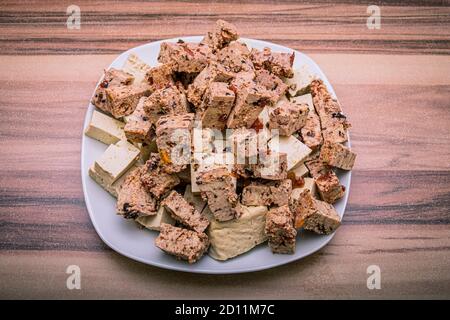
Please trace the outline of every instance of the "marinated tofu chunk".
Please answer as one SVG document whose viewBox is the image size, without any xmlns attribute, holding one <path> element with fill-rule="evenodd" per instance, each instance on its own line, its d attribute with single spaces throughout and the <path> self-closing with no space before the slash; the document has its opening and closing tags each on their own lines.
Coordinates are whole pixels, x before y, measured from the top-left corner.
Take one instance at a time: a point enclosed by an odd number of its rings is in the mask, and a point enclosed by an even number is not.
<svg viewBox="0 0 450 320">
<path fill-rule="evenodd" d="M 170 85 L 156 90 L 145 100 L 143 107 L 146 115 L 148 119 L 151 124 L 155 125 L 160 117 L 166 115 L 180 115 L 188 113 L 189 110 L 187 101 L 186 96 L 183 89 L 178 87 L 174 85 Z"/>
<path fill-rule="evenodd" d="M 138 167 L 128 175 L 118 191 L 118 198 L 116 207 L 117 209 L 117 213 L 127 219 L 135 219 L 138 217 L 142 216 L 157 215 L 157 201 L 151 194 L 147 192 L 141 181 L 141 177 L 143 173 L 143 167 Z"/>
<path fill-rule="evenodd" d="M 344 196 L 345 191 L 345 187 L 341 185 L 337 176 L 333 171 L 329 171 L 329 172 L 316 178 L 315 180 L 319 193 L 321 197 L 324 201 L 332 204 Z"/>
<path fill-rule="evenodd" d="M 193 73 L 200 72 L 205 68 L 209 60 L 211 53 L 211 49 L 206 45 L 202 43 L 187 43 L 180 41 L 176 43 L 166 42 L 162 43 L 158 58 L 159 63 L 168 64 L 173 65 L 173 70 L 179 72 Z"/>
<path fill-rule="evenodd" d="M 117 119 L 132 114 L 136 107 L 141 97 L 149 95 L 151 91 L 150 87 L 146 84 L 142 84 L 138 86 L 128 85 L 130 86 L 114 86 L 106 89 L 105 92 L 106 98 L 106 102 L 108 106 L 109 111 L 113 117 Z"/>
<path fill-rule="evenodd" d="M 250 58 L 250 52 L 246 44 L 236 41 L 232 41 L 229 45 L 218 52 L 216 56 L 217 62 L 223 66 L 227 69 L 235 73 L 244 72 L 254 71 L 254 67 Z"/>
<path fill-rule="evenodd" d="M 265 182 L 253 182 L 249 185 L 244 187 L 242 194 L 242 204 L 249 206 L 253 206 L 264 205 L 268 206 L 272 205 L 281 206 L 288 204 L 289 199 L 292 189 L 292 183 L 290 179 L 285 179 L 285 180 Z"/>
<path fill-rule="evenodd" d="M 163 116 L 158 119 L 156 126 L 156 141 L 164 170 L 168 173 L 172 173 L 179 172 L 185 169 L 190 162 L 191 150 L 191 132 L 193 124 L 194 114 L 190 113 L 189 114 L 168 116 Z"/>
<path fill-rule="evenodd" d="M 304 189 L 298 198 L 291 202 L 290 207 L 295 216 L 295 226 L 297 229 L 302 227 L 306 230 L 312 231 L 319 234 L 329 234 L 335 231 L 339 227 L 341 219 L 332 205 L 323 201 L 318 200 L 313 197 L 308 189 Z"/>
<path fill-rule="evenodd" d="M 288 204 L 283 206 L 270 209 L 266 217 L 266 222 L 265 231 L 268 238 L 269 247 L 270 247 L 273 253 L 288 254 L 293 254 L 295 251 L 296 238 L 297 232 L 294 226 L 294 218 L 293 214 L 290 210 Z"/>
<path fill-rule="evenodd" d="M 150 144 L 154 140 L 155 136 L 154 130 L 152 128 L 152 124 L 149 119 L 144 109 L 145 102 L 149 98 L 145 97 L 141 97 L 136 108 L 132 114 L 128 117 L 127 122 L 124 128 L 125 134 L 128 139 L 129 140 L 136 143 L 145 143 Z"/>
<path fill-rule="evenodd" d="M 346 147 L 341 144 L 328 141 L 326 140 L 321 149 L 320 156 L 320 160 L 326 163 L 331 166 L 346 170 L 351 170 L 354 164 L 356 158 L 356 154 Z"/>
<path fill-rule="evenodd" d="M 250 85 L 239 88 L 235 88 L 236 94 L 236 98 L 235 105 L 228 118 L 227 127 L 232 129 L 243 127 L 250 128 L 258 117 L 258 116 L 266 105 L 270 103 L 270 93 L 263 87 L 254 83 Z"/>
<path fill-rule="evenodd" d="M 255 81 L 256 83 L 264 87 L 272 94 L 270 99 L 271 105 L 275 105 L 285 94 L 288 88 L 286 84 L 278 77 L 272 74 L 268 70 L 263 69 L 255 71 L 255 76 L 256 74 Z"/>
<path fill-rule="evenodd" d="M 203 97 L 210 84 L 214 82 L 225 82 L 229 81 L 234 77 L 234 73 L 227 69 L 223 66 L 219 64 L 215 63 L 211 63 L 200 72 L 193 82 L 193 83 L 188 86 L 187 95 L 188 101 L 192 103 L 195 107 L 195 108 L 199 109 L 203 100 Z"/>
<path fill-rule="evenodd" d="M 320 119 L 322 131 L 322 135 L 324 140 L 336 143 L 342 143 L 348 141 L 347 129 L 351 126 L 346 117 L 342 112 L 341 106 L 336 99 L 332 98 L 330 94 L 322 80 L 315 80 L 311 82 L 311 93 L 313 98 L 314 106 Z"/>
<path fill-rule="evenodd" d="M 100 83 L 97 87 L 91 102 L 93 105 L 107 113 L 111 114 L 110 106 L 107 101 L 106 89 L 116 87 L 126 87 L 132 85 L 134 81 L 134 77 L 130 74 L 123 71 L 112 68 L 105 72 L 103 77 Z"/>
<path fill-rule="evenodd" d="M 209 46 L 212 50 L 216 51 L 228 45 L 232 41 L 237 40 L 239 37 L 236 27 L 232 24 L 223 20 L 217 20 L 211 31 L 210 29 L 207 34 L 201 42 Z"/>
<path fill-rule="evenodd" d="M 222 82 L 214 82 L 210 84 L 202 103 L 201 110 L 205 110 L 202 117 L 202 124 L 203 128 L 213 128 L 217 129 L 222 130 L 226 128 L 227 119 L 230 112 L 234 104 L 235 96 L 234 92 L 229 89 L 227 84 Z"/>
<path fill-rule="evenodd" d="M 290 102 L 286 101 L 280 101 L 274 108 L 270 110 L 269 115 L 269 129 L 275 129 L 279 130 L 279 134 L 283 136 L 289 136 L 301 129 L 305 125 L 309 109 L 307 105 L 302 105 L 294 104 Z"/>
<path fill-rule="evenodd" d="M 155 153 L 151 153 L 149 160 L 144 164 L 144 172 L 141 177 L 141 181 L 148 192 L 149 192 L 155 197 L 159 199 L 160 197 L 172 189 L 180 183 L 180 180 L 176 174 L 170 174 L 163 171 L 160 165 L 160 159 L 159 154 Z"/>
<path fill-rule="evenodd" d="M 193 263 L 200 259 L 208 249 L 209 245 L 209 240 L 206 234 L 172 226 L 172 225 L 163 223 L 160 228 L 160 233 L 155 242 L 156 246 L 167 253 L 175 256 L 180 259 L 188 261 L 189 263 Z"/>
<path fill-rule="evenodd" d="M 166 64 L 162 64 L 158 66 L 152 68 L 147 72 L 146 77 L 147 82 L 149 83 L 153 91 L 164 88 L 168 86 L 172 86 L 176 83 L 174 83 L 173 75 L 174 71 L 173 72 L 174 67 L 172 63 L 168 63 Z"/>
<path fill-rule="evenodd" d="M 272 52 L 271 49 L 266 47 L 261 51 L 256 49 L 252 49 L 251 54 L 251 58 L 253 62 L 255 69 L 265 69 L 277 76 L 281 77 L 290 78 L 294 77 L 293 68 L 292 69 L 295 56 L 295 53 L 290 54 L 286 53 L 282 53 Z"/>
<path fill-rule="evenodd" d="M 274 152 L 273 151 L 268 153 L 259 153 L 259 160 L 257 164 L 250 166 L 250 170 L 255 178 L 260 178 L 268 180 L 282 180 L 287 178 L 288 159 L 286 153 Z"/>
<path fill-rule="evenodd" d="M 194 230 L 200 233 L 204 231 L 209 225 L 209 220 L 207 219 L 190 204 L 176 191 L 172 191 L 161 203 L 168 211 L 172 218 L 190 229 Z"/>
<path fill-rule="evenodd" d="M 227 221 L 238 217 L 238 213 L 235 209 L 238 202 L 238 197 L 236 193 L 236 185 L 232 175 L 225 166 L 200 173 L 197 179 L 197 184 L 201 192 L 202 196 L 207 202 L 209 207 L 218 221 Z"/>
<path fill-rule="evenodd" d="M 304 143 L 312 150 L 317 150 L 321 146 L 323 142 L 321 126 L 319 117 L 315 111 L 310 110 L 307 117 L 305 124 L 301 129 L 300 133 Z"/>
</svg>

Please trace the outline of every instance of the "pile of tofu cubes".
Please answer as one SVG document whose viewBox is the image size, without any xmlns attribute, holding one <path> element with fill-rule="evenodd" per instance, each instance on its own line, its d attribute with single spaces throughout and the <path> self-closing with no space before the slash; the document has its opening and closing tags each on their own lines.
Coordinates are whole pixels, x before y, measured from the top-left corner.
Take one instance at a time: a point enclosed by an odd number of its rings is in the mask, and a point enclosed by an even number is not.
<svg viewBox="0 0 450 320">
<path fill-rule="evenodd" d="M 332 205 L 346 193 L 333 168 L 352 170 L 356 155 L 344 145 L 350 125 L 337 100 L 331 96 L 324 83 L 303 67 L 293 71 L 294 53 L 272 52 L 268 47 L 263 50 L 251 49 L 241 42 L 235 26 L 219 19 L 200 43 L 166 42 L 161 43 L 157 66 L 149 66 L 132 53 L 122 69 L 107 69 L 92 98 L 92 103 L 96 108 L 85 134 L 108 145 L 107 149 L 90 167 L 89 174 L 97 183 L 117 199 L 117 213 L 127 219 L 136 221 L 140 226 L 159 232 L 154 244 L 165 252 L 192 263 L 198 261 L 206 252 L 216 260 L 226 260 L 244 253 L 266 241 L 273 253 L 290 254 L 295 252 L 297 233 L 300 228 L 319 234 L 332 234 L 340 224 L 340 218 Z"/>
</svg>

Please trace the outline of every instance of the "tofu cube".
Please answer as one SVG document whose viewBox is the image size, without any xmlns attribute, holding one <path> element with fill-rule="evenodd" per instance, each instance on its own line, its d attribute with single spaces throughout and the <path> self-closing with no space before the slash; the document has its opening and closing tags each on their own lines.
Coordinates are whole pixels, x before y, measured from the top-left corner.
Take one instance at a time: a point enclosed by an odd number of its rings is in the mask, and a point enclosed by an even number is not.
<svg viewBox="0 0 450 320">
<path fill-rule="evenodd" d="M 227 119 L 230 112 L 234 104 L 235 96 L 234 92 L 229 89 L 227 84 L 222 82 L 213 82 L 209 87 L 206 92 L 205 96 L 202 103 L 201 110 L 205 110 L 202 116 L 202 126 L 205 128 L 215 128 L 221 130 L 226 128 Z"/>
<path fill-rule="evenodd" d="M 139 156 L 140 150 L 125 140 L 120 140 L 117 144 L 113 144 L 109 146 L 99 159 L 95 161 L 94 166 L 95 170 L 102 176 L 105 181 L 112 184 L 135 163 Z"/>
<path fill-rule="evenodd" d="M 305 125 L 309 109 L 306 104 L 302 105 L 296 104 L 286 101 L 280 101 L 274 108 L 270 110 L 269 116 L 269 120 L 268 125 L 271 130 L 275 129 L 279 130 L 279 134 L 282 136 L 290 136 L 299 130 Z"/>
<path fill-rule="evenodd" d="M 265 88 L 269 91 L 271 95 L 270 99 L 271 105 L 275 105 L 282 97 L 284 97 L 288 87 L 280 78 L 263 69 L 255 71 L 256 78 L 255 76 L 255 82 Z"/>
<path fill-rule="evenodd" d="M 273 253 L 288 254 L 292 254 L 295 252 L 296 238 L 297 232 L 294 226 L 294 218 L 293 214 L 290 210 L 288 204 L 280 207 L 276 207 L 269 210 L 266 217 L 266 222 L 265 231 L 268 238 L 269 247 L 270 247 Z"/>
<path fill-rule="evenodd" d="M 88 127 L 85 132 L 86 135 L 97 140 L 106 144 L 114 144 L 123 139 L 125 139 L 124 127 L 124 123 L 113 118 L 98 111 L 94 110 L 91 120 Z"/>
<path fill-rule="evenodd" d="M 331 166 L 346 170 L 351 170 L 353 167 L 356 158 L 356 154 L 346 147 L 341 144 L 328 141 L 326 140 L 321 149 L 320 156 L 320 160 L 326 163 Z"/>
<path fill-rule="evenodd" d="M 294 75 L 292 66 L 295 58 L 295 53 L 290 54 L 286 53 L 272 52 L 271 49 L 266 47 L 261 51 L 256 49 L 252 49 L 251 54 L 251 58 L 253 62 L 255 69 L 259 70 L 261 69 L 265 69 L 270 72 L 279 77 L 292 78 Z"/>
<path fill-rule="evenodd" d="M 159 199 L 160 197 L 172 189 L 180 183 L 180 180 L 176 174 L 171 174 L 164 172 L 160 166 L 160 156 L 156 153 L 152 153 L 149 159 L 144 166 L 144 171 L 141 177 L 141 181 L 148 192 L 149 192 L 155 197 Z"/>
<path fill-rule="evenodd" d="M 162 116 L 156 124 L 156 140 L 161 159 L 164 169 L 167 173 L 172 173 L 179 172 L 185 169 L 190 162 L 191 154 L 191 132 L 193 124 L 194 114 L 190 113 L 189 114 L 168 116 Z"/>
<path fill-rule="evenodd" d="M 258 163 L 250 166 L 250 170 L 253 172 L 253 177 L 265 179 L 270 180 L 281 180 L 287 178 L 288 158 L 286 153 L 281 153 L 272 151 L 269 153 L 259 153 Z"/>
<path fill-rule="evenodd" d="M 317 210 L 311 215 L 306 218 L 302 227 L 306 230 L 312 231 L 319 234 L 329 234 L 335 231 L 339 227 L 341 223 L 341 219 L 332 205 L 323 201 L 318 200 L 314 199 L 315 204 Z"/>
<path fill-rule="evenodd" d="M 151 194 L 146 191 L 141 181 L 141 177 L 143 173 L 142 167 L 138 167 L 129 174 L 118 191 L 118 198 L 116 206 L 117 210 L 117 213 L 127 219 L 135 219 L 141 216 L 152 216 L 157 214 L 157 201 Z"/>
<path fill-rule="evenodd" d="M 323 142 L 322 131 L 320 122 L 320 118 L 314 110 L 310 110 L 307 116 L 307 118 L 304 126 L 301 128 L 300 133 L 304 143 L 306 145 L 312 150 L 317 150 L 321 146 Z"/>
<path fill-rule="evenodd" d="M 113 183 L 110 183 L 110 181 L 106 181 L 102 175 L 98 173 L 95 169 L 94 165 L 89 168 L 89 169 L 88 173 L 91 178 L 105 190 L 109 193 L 114 197 L 117 198 L 118 196 L 118 191 L 121 187 L 126 178 L 136 167 L 136 165 L 134 165 L 127 171 L 117 180 Z"/>
<path fill-rule="evenodd" d="M 136 108 L 131 115 L 127 117 L 127 122 L 124 128 L 125 134 L 128 139 L 129 140 L 136 143 L 144 143 L 151 144 L 155 137 L 154 131 L 152 128 L 152 124 L 149 120 L 144 108 L 145 101 L 149 98 L 145 97 L 141 97 Z"/>
<path fill-rule="evenodd" d="M 206 202 L 202 199 L 200 195 L 196 195 L 192 192 L 192 188 L 190 184 L 189 184 L 185 186 L 184 199 L 191 205 L 199 212 L 200 212 L 201 214 L 206 206 Z"/>
<path fill-rule="evenodd" d="M 163 64 L 152 68 L 147 72 L 146 77 L 147 82 L 149 83 L 153 91 L 164 88 L 168 86 L 172 86 L 176 84 L 175 83 L 173 77 L 173 66 L 171 63 Z"/>
<path fill-rule="evenodd" d="M 209 225 L 209 220 L 207 219 L 190 204 L 176 191 L 172 191 L 161 203 L 165 208 L 174 220 L 175 220 L 187 227 L 200 233 L 204 231 Z"/>
<path fill-rule="evenodd" d="M 136 55 L 132 53 L 128 55 L 128 57 L 124 64 L 122 70 L 134 76 L 134 80 L 133 84 L 138 85 L 142 83 L 146 80 L 146 75 L 149 71 L 152 68 L 142 60 Z"/>
<path fill-rule="evenodd" d="M 289 87 L 288 91 L 291 97 L 295 97 L 298 96 L 303 95 L 310 92 L 310 85 L 312 81 L 318 78 L 318 75 L 314 74 L 305 63 L 299 69 L 294 70 L 294 74 L 292 78 L 285 79 L 285 82 Z"/>
<path fill-rule="evenodd" d="M 294 202 L 299 200 L 301 195 L 304 190 L 309 190 L 309 191 L 314 198 L 318 198 L 318 193 L 316 184 L 313 178 L 304 178 L 304 183 L 302 187 L 299 187 L 293 188 L 292 192 L 290 196 L 289 201 L 290 205 Z"/>
<path fill-rule="evenodd" d="M 270 140 L 268 145 L 269 149 L 275 152 L 287 153 L 287 169 L 288 171 L 300 164 L 303 163 L 306 158 L 311 152 L 312 150 L 295 137 L 293 136 L 275 136 Z"/>
<path fill-rule="evenodd" d="M 235 73 L 254 71 L 252 63 L 250 59 L 250 52 L 246 44 L 238 41 L 232 41 L 229 45 L 217 52 L 216 56 L 217 62 L 221 65 L 225 67 L 225 69 Z"/>
<path fill-rule="evenodd" d="M 150 216 L 141 216 L 136 218 L 136 222 L 143 226 L 144 227 L 151 230 L 160 231 L 162 223 L 163 224 L 168 224 L 173 225 L 175 224 L 175 220 L 170 216 L 163 206 L 160 206 L 158 210 L 156 215 Z"/>
<path fill-rule="evenodd" d="M 321 197 L 324 201 L 332 204 L 344 196 L 345 192 L 345 187 L 341 185 L 337 176 L 332 170 L 327 173 L 322 175 L 315 179 L 318 190 Z"/>
<path fill-rule="evenodd" d="M 209 31 L 202 41 L 204 43 L 208 45 L 212 50 L 216 51 L 223 48 L 227 45 L 232 41 L 237 40 L 239 36 L 236 27 L 232 24 L 223 20 L 218 19 L 212 29 Z"/>
<path fill-rule="evenodd" d="M 173 225 L 162 223 L 160 229 L 160 233 L 155 242 L 156 246 L 167 253 L 173 255 L 182 260 L 186 260 L 190 263 L 193 263 L 200 259 L 204 253 L 208 250 L 209 244 L 209 240 L 206 234 L 172 226 Z"/>
<path fill-rule="evenodd" d="M 158 62 L 165 64 L 169 63 L 173 65 L 173 70 L 178 72 L 197 73 L 202 71 L 206 67 L 212 50 L 206 45 L 202 43 L 195 43 L 179 42 L 175 43 L 169 42 L 162 42 L 158 58 Z"/>
<path fill-rule="evenodd" d="M 281 206 L 288 204 L 289 197 L 291 193 L 292 189 L 292 183 L 290 179 L 285 179 L 285 180 L 265 182 L 264 183 L 258 182 L 253 182 L 249 185 L 244 187 L 242 194 L 242 201 L 241 199 L 243 205 L 253 206 L 264 205 L 268 206 L 272 205 Z"/>
<path fill-rule="evenodd" d="M 315 112 L 312 96 L 309 92 L 308 94 L 301 95 L 299 96 L 291 97 L 289 101 L 295 104 L 302 105 L 306 104 L 308 107 L 310 112 Z"/>
<path fill-rule="evenodd" d="M 227 221 L 238 217 L 238 213 L 235 209 L 238 202 L 238 197 L 236 193 L 236 186 L 234 178 L 225 166 L 200 173 L 197 178 L 197 184 L 201 192 L 202 196 L 207 202 L 209 207 L 218 221 Z"/>
</svg>

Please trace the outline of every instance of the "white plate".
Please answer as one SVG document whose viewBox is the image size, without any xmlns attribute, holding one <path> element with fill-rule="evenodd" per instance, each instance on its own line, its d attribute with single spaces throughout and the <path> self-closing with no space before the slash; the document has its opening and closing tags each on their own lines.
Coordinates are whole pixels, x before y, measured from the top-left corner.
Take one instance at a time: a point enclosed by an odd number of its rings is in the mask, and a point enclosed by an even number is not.
<svg viewBox="0 0 450 320">
<path fill-rule="evenodd" d="M 88 175 L 88 169 L 103 152 L 107 146 L 82 134 L 81 160 L 82 182 L 86 205 L 92 222 L 101 239 L 110 247 L 119 253 L 132 259 L 151 265 L 163 268 L 197 273 L 220 274 L 242 273 L 266 269 L 285 264 L 307 256 L 319 250 L 332 239 L 333 234 L 325 236 L 316 235 L 308 232 L 299 232 L 297 239 L 297 247 L 294 255 L 272 254 L 268 247 L 265 243 L 242 255 L 224 262 L 217 261 L 205 255 L 199 262 L 191 265 L 183 261 L 179 261 L 155 247 L 154 242 L 158 232 L 137 228 L 135 222 L 127 220 L 115 214 L 115 199 L 94 182 Z M 161 42 L 159 41 L 140 46 L 126 51 L 114 60 L 110 67 L 121 69 L 130 53 L 134 53 L 150 65 L 156 65 Z M 304 63 L 308 66 L 310 71 L 318 75 L 324 82 L 335 97 L 334 90 L 323 73 L 314 61 L 307 56 L 296 51 L 295 55 L 294 68 L 298 70 Z M 340 216 L 343 217 L 348 197 L 351 177 L 351 172 L 338 171 L 338 175 L 341 182 L 346 188 L 345 197 L 336 203 L 335 207 Z M 292 53 L 292 49 L 267 42 L 256 40 L 241 38 L 250 47 L 260 49 L 268 47 L 277 52 L 285 52 Z M 95 106 L 89 104 L 83 126 L 86 130 Z M 164 41 L 175 41 L 181 39 L 187 42 L 200 42 L 201 36 L 170 39 Z"/>
</svg>

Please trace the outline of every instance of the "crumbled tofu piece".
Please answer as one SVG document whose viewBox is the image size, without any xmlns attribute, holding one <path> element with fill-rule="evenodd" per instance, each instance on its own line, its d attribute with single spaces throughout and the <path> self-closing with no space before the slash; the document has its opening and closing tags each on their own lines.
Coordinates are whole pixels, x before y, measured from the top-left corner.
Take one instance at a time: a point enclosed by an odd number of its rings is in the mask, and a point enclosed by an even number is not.
<svg viewBox="0 0 450 320">
<path fill-rule="evenodd" d="M 228 117 L 229 114 L 234 104 L 235 96 L 234 92 L 229 89 L 227 84 L 222 82 L 212 82 L 206 92 L 200 109 L 204 111 L 202 117 L 202 126 L 205 128 L 215 128 L 221 130 L 225 129 Z"/>
<path fill-rule="evenodd" d="M 152 153 L 149 159 L 144 166 L 144 172 L 141 177 L 141 181 L 146 189 L 150 193 L 157 198 L 159 198 L 179 184 L 180 180 L 176 174 L 170 174 L 163 171 L 160 166 L 160 156 L 156 153 Z"/>
<path fill-rule="evenodd" d="M 309 109 L 307 105 L 302 105 L 296 104 L 286 101 L 280 101 L 275 107 L 270 110 L 269 115 L 269 120 L 268 124 L 270 129 L 278 129 L 281 136 L 290 136 L 299 130 L 305 125 Z"/>
<path fill-rule="evenodd" d="M 180 115 L 188 113 L 189 110 L 186 97 L 184 90 L 178 87 L 173 85 L 169 85 L 155 90 L 152 95 L 145 99 L 143 107 L 145 114 L 148 118 L 148 120 L 151 124 L 155 125 L 161 116 L 170 115 Z"/>
<path fill-rule="evenodd" d="M 287 85 L 278 77 L 272 74 L 266 70 L 262 69 L 263 70 L 257 70 L 255 74 L 256 74 L 255 81 L 257 84 L 261 85 L 266 88 L 270 93 L 271 91 L 271 96 L 270 101 L 273 106 L 283 97 L 284 97 L 287 89 Z"/>
<path fill-rule="evenodd" d="M 135 163 L 140 154 L 140 150 L 125 140 L 120 140 L 117 144 L 113 144 L 109 146 L 99 159 L 95 161 L 94 166 L 96 171 L 102 176 L 104 180 L 111 184 L 115 182 L 125 172 Z"/>
<path fill-rule="evenodd" d="M 248 206 L 238 205 L 236 209 L 242 212 L 241 216 L 237 219 L 223 222 L 212 220 L 207 234 L 210 240 L 210 246 L 209 255 L 216 260 L 226 260 L 244 253 L 267 240 L 265 232 L 266 215 L 268 211 L 267 206 Z"/>
<path fill-rule="evenodd" d="M 297 229 L 302 227 L 306 230 L 312 231 L 321 234 L 329 234 L 336 230 L 340 223 L 340 218 L 332 205 L 314 198 L 309 190 L 307 189 L 302 191 L 297 199 L 292 199 L 290 206 L 292 212 L 294 212 L 295 218 L 295 226 Z"/>
<path fill-rule="evenodd" d="M 269 246 L 273 253 L 292 254 L 295 252 L 295 248 L 297 231 L 294 227 L 294 218 L 293 214 L 290 210 L 288 204 L 283 206 L 270 209 L 266 217 L 266 222 L 265 231 L 268 238 Z"/>
<path fill-rule="evenodd" d="M 155 136 L 154 132 L 152 128 L 152 124 L 149 120 L 148 116 L 144 110 L 145 101 L 149 98 L 145 97 L 141 97 L 135 109 L 131 115 L 127 117 L 127 122 L 124 128 L 125 134 L 128 139 L 133 142 L 140 143 L 146 143 L 150 144 L 154 140 Z"/>
<path fill-rule="evenodd" d="M 191 133 L 193 124 L 194 114 L 190 113 L 188 114 L 180 115 L 164 116 L 160 117 L 156 125 L 156 140 L 162 163 L 166 172 L 171 173 L 179 172 L 185 169 L 190 162 L 191 152 Z"/>
<path fill-rule="evenodd" d="M 107 113 L 111 114 L 111 106 L 108 104 L 106 90 L 113 87 L 127 87 L 133 84 L 135 78 L 130 74 L 123 71 L 112 68 L 105 72 L 103 77 L 101 81 L 97 87 L 91 102 L 94 106 Z"/>
<path fill-rule="evenodd" d="M 268 206 L 273 205 L 281 206 L 288 204 L 289 197 L 291 193 L 292 189 L 292 183 L 290 179 L 285 179 L 285 180 L 266 182 L 253 182 L 249 185 L 244 187 L 242 194 L 242 204 L 251 206 L 264 205 Z"/>
<path fill-rule="evenodd" d="M 311 93 L 313 98 L 314 106 L 320 119 L 322 130 L 322 135 L 324 140 L 336 143 L 342 143 L 348 141 L 347 129 L 351 126 L 346 117 L 342 112 L 341 106 L 336 99 L 331 96 L 322 80 L 314 80 L 311 84 Z"/>
<path fill-rule="evenodd" d="M 152 68 L 147 72 L 146 77 L 147 81 L 150 85 L 153 91 L 164 88 L 168 86 L 174 86 L 175 84 L 173 77 L 173 68 L 174 66 L 170 63 L 166 64 L 162 64 Z"/>
<path fill-rule="evenodd" d="M 195 209 L 193 205 L 189 204 L 178 192 L 172 191 L 161 203 L 168 211 L 172 218 L 187 227 L 198 232 L 202 232 L 209 226 L 209 221 L 199 212 Z"/>
<path fill-rule="evenodd" d="M 292 78 L 294 75 L 292 66 L 295 58 L 295 53 L 290 54 L 286 53 L 272 52 L 271 49 L 266 47 L 261 51 L 256 49 L 252 49 L 251 54 L 251 58 L 253 62 L 255 69 L 265 69 L 277 76 L 281 77 Z"/>
<path fill-rule="evenodd" d="M 226 70 L 222 65 L 216 63 L 212 63 L 202 70 L 194 80 L 188 87 L 187 93 L 187 97 L 188 101 L 192 103 L 196 108 L 200 108 L 204 95 L 207 89 L 212 82 L 226 82 L 234 77 L 234 74 L 231 72 Z"/>
<path fill-rule="evenodd" d="M 141 177 L 143 173 L 142 167 L 137 167 L 136 169 L 129 173 L 118 191 L 118 198 L 116 206 L 117 210 L 117 213 L 127 219 L 135 219 L 140 216 L 148 216 L 157 214 L 157 201 L 151 194 L 146 191 L 141 181 Z"/>
<path fill-rule="evenodd" d="M 232 24 L 223 20 L 218 19 L 213 28 L 207 34 L 201 42 L 208 45 L 211 49 L 215 51 L 222 48 L 226 46 L 232 41 L 237 40 L 239 37 L 236 27 Z"/>
<path fill-rule="evenodd" d="M 326 163 L 331 166 L 346 170 L 351 170 L 354 164 L 356 158 L 356 154 L 346 147 L 341 144 L 328 141 L 326 140 L 321 149 L 320 156 L 320 160 Z"/>
<path fill-rule="evenodd" d="M 220 221 L 225 221 L 237 218 L 239 213 L 235 209 L 238 202 L 238 197 L 236 193 L 236 188 L 235 179 L 226 167 L 221 167 L 200 173 L 197 178 L 197 184 L 201 192 L 202 196 L 207 202 L 216 219 Z"/>
<path fill-rule="evenodd" d="M 124 130 L 124 123 L 113 118 L 98 111 L 94 110 L 91 120 L 88 127 L 85 132 L 86 135 L 97 140 L 106 144 L 114 144 L 121 140 L 125 138 Z"/>
<path fill-rule="evenodd" d="M 236 98 L 235 105 L 228 118 L 227 127 L 232 129 L 243 127 L 250 128 L 258 117 L 265 105 L 270 104 L 270 94 L 263 86 L 252 84 L 241 88 L 235 88 L 236 94 Z"/>
<path fill-rule="evenodd" d="M 197 72 L 201 72 L 207 65 L 212 50 L 206 45 L 201 43 L 195 43 L 179 42 L 175 43 L 167 42 L 162 42 L 158 58 L 158 62 L 165 64 L 169 63 L 173 65 L 174 71 L 190 73 Z"/>
<path fill-rule="evenodd" d="M 304 162 L 305 158 L 311 153 L 311 149 L 299 140 L 293 136 L 276 136 L 270 140 L 268 145 L 270 150 L 277 152 L 287 153 L 287 169 L 288 171 L 300 164 Z"/>
<path fill-rule="evenodd" d="M 209 240 L 206 234 L 172 226 L 173 225 L 162 223 L 160 229 L 160 233 L 155 242 L 156 246 L 167 253 L 175 256 L 180 259 L 186 260 L 190 263 L 193 263 L 200 259 L 204 253 L 208 250 L 209 244 Z"/>
<path fill-rule="evenodd" d="M 149 71 L 152 68 L 142 60 L 136 55 L 132 53 L 128 56 L 128 57 L 122 69 L 123 71 L 133 75 L 134 79 L 134 83 L 135 85 L 140 84 L 145 81 L 146 75 Z"/>
<path fill-rule="evenodd" d="M 175 224 L 175 220 L 169 215 L 163 206 L 161 206 L 158 210 L 156 215 L 150 216 L 141 216 L 136 218 L 136 222 L 137 222 L 144 227 L 151 230 L 160 231 L 161 225 L 165 223 L 166 224 L 174 225 Z"/>
</svg>

